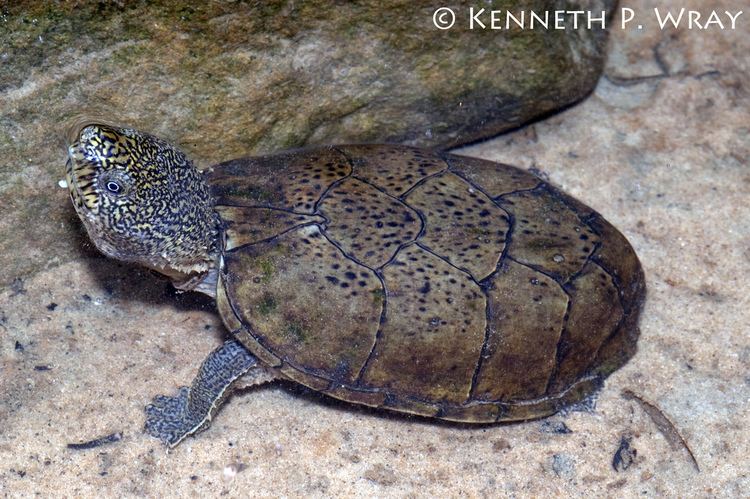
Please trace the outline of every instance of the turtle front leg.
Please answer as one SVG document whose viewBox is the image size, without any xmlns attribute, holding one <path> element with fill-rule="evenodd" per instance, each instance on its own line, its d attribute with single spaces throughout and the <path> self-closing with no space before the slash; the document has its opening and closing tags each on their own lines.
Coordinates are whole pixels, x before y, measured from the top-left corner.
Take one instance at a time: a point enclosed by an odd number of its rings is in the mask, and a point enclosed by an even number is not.
<svg viewBox="0 0 750 499">
<path fill-rule="evenodd" d="M 265 371 L 254 356 L 241 344 L 235 340 L 229 340 L 208 355 L 202 364 L 196 377 L 190 387 L 181 387 L 175 397 L 159 395 L 145 408 L 146 416 L 145 431 L 152 436 L 156 437 L 170 447 L 174 447 L 186 437 L 207 428 L 211 420 L 231 391 L 237 381 L 251 370 Z"/>
</svg>

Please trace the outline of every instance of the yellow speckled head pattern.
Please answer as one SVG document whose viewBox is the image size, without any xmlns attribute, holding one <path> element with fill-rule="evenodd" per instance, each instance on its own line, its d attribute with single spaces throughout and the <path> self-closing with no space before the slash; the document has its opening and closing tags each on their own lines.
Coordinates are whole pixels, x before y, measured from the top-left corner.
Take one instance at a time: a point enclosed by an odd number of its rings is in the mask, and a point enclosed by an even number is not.
<svg viewBox="0 0 750 499">
<path fill-rule="evenodd" d="M 67 181 L 72 201 L 91 238 L 99 249 L 110 257 L 137 262 L 176 278 L 183 278 L 206 272 L 212 266 L 217 252 L 218 220 L 210 193 L 202 175 L 179 149 L 162 140 L 136 130 L 95 123 L 78 125 L 68 152 Z"/>
</svg>

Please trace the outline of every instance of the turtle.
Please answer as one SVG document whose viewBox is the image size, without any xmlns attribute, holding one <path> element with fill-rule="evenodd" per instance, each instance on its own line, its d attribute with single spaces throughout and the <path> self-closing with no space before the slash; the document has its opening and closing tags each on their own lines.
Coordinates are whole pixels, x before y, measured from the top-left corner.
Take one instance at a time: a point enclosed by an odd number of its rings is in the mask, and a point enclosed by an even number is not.
<svg viewBox="0 0 750 499">
<path fill-rule="evenodd" d="M 77 125 L 69 140 L 66 176 L 72 202 L 93 244 L 107 256 L 145 266 L 169 278 L 178 290 L 193 290 L 213 297 L 229 338 L 205 358 L 191 386 L 179 388 L 175 396 L 156 396 L 146 408 L 145 431 L 170 447 L 206 428 L 239 380 L 286 379 L 345 402 L 424 417 L 463 423 L 497 423 L 546 417 L 597 392 L 606 377 L 634 356 L 639 335 L 638 320 L 645 298 L 644 274 L 638 257 L 625 237 L 594 210 L 534 174 L 506 164 L 406 145 L 366 144 L 323 146 L 231 160 L 200 170 L 175 145 L 148 133 L 96 120 Z"/>
</svg>

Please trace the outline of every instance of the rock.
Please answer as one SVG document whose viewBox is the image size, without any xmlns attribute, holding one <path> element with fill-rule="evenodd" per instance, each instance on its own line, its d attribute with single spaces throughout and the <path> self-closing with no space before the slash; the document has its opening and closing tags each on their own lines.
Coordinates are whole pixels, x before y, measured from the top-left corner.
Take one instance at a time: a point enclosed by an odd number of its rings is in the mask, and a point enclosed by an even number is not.
<svg viewBox="0 0 750 499">
<path fill-rule="evenodd" d="M 185 6 L 180 2 L 152 2 L 147 5 L 117 6 L 117 2 L 68 6 L 40 5 L 12 9 L 6 16 L 1 90 L 11 102 L 32 103 L 49 92 L 62 97 L 76 90 L 65 102 L 53 103 L 53 116 L 60 118 L 90 106 L 113 118 L 148 124 L 157 131 L 170 129 L 183 140 L 211 143 L 217 148 L 239 136 L 242 153 L 334 141 L 405 141 L 422 145 L 453 145 L 492 135 L 581 98 L 594 86 L 603 63 L 604 31 L 597 29 L 531 29 L 491 30 L 490 8 L 454 7 L 455 23 L 449 30 L 436 29 L 433 19 L 436 7 L 393 0 L 362 5 L 316 2 L 239 5 L 230 2 Z M 516 0 L 514 11 L 544 12 L 546 1 Z M 598 13 L 609 6 L 603 0 L 576 2 Z"/>
<path fill-rule="evenodd" d="M 575 474 L 575 460 L 570 456 L 563 453 L 555 453 L 548 461 L 548 466 L 551 471 L 556 477 L 560 477 L 568 479 L 572 478 Z"/>
</svg>

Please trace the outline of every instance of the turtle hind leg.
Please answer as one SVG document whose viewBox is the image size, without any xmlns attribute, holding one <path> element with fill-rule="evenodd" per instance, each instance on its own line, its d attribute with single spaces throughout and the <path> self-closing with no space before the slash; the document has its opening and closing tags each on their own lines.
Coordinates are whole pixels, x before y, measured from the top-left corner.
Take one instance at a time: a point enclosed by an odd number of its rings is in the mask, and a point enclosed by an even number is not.
<svg viewBox="0 0 750 499">
<path fill-rule="evenodd" d="M 146 414 L 145 431 L 163 442 L 170 447 L 174 447 L 186 437 L 208 427 L 212 418 L 232 390 L 236 382 L 251 370 L 265 370 L 245 347 L 235 340 L 230 340 L 209 354 L 202 364 L 196 377 L 190 387 L 181 387 L 175 397 L 159 395 L 145 408 Z M 267 381 L 268 377 L 256 376 L 263 381 Z"/>
</svg>

